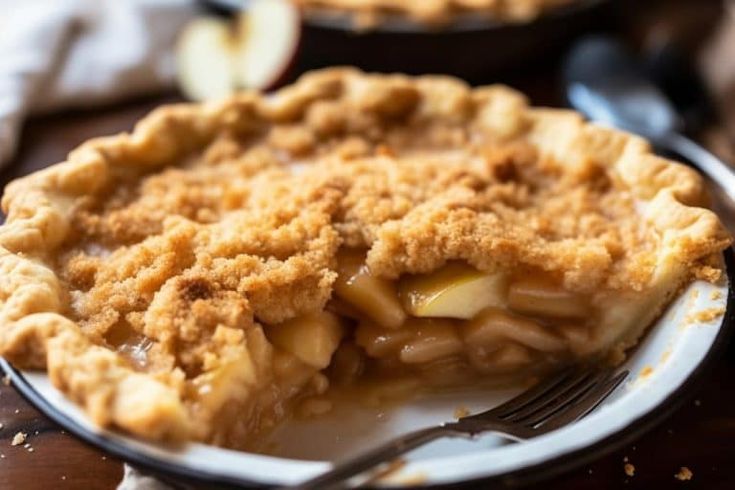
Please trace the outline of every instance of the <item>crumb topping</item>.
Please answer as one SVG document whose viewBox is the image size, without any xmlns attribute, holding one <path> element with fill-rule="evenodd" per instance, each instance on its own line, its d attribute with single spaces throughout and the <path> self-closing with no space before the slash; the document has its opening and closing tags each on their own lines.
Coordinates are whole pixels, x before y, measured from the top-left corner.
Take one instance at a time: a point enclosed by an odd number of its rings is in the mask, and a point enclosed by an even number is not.
<svg viewBox="0 0 735 490">
<path fill-rule="evenodd" d="M 17 432 L 13 437 L 11 443 L 12 446 L 16 446 L 24 444 L 26 440 L 27 436 L 27 434 L 23 432 Z"/>
<path fill-rule="evenodd" d="M 693 475 L 693 473 L 688 467 L 684 466 L 679 469 L 679 470 L 674 476 L 677 480 L 682 481 L 688 481 L 692 479 Z"/>
</svg>

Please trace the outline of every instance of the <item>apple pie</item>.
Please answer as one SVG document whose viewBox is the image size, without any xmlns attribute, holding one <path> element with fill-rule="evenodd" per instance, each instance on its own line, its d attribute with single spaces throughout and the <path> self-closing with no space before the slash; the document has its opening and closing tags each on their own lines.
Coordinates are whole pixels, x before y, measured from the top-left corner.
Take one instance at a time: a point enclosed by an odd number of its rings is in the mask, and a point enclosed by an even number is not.
<svg viewBox="0 0 735 490">
<path fill-rule="evenodd" d="M 457 79 L 439 76 L 372 75 L 344 68 L 312 72 L 272 95 L 244 93 L 220 102 L 163 106 L 139 122 L 132 133 L 89 140 L 71 153 L 68 160 L 8 184 L 1 204 L 8 218 L 0 231 L 0 354 L 20 368 L 46 369 L 53 384 L 99 424 L 153 440 L 195 440 L 239 448 L 306 405 L 317 411 L 328 410 L 328 396 L 341 390 L 434 390 L 476 383 L 529 379 L 576 362 L 619 363 L 679 290 L 694 278 L 717 282 L 721 274 L 721 253 L 731 239 L 707 203 L 703 180 L 690 168 L 653 155 L 648 144 L 638 137 L 589 124 L 573 111 L 530 108 L 522 95 L 501 85 L 472 89 Z"/>
<path fill-rule="evenodd" d="M 295 0 L 304 9 L 307 15 L 347 15 L 357 28 L 371 28 L 392 17 L 408 19 L 422 25 L 441 26 L 468 15 L 488 20 L 515 23 L 529 22 L 546 12 L 581 0 Z"/>
</svg>

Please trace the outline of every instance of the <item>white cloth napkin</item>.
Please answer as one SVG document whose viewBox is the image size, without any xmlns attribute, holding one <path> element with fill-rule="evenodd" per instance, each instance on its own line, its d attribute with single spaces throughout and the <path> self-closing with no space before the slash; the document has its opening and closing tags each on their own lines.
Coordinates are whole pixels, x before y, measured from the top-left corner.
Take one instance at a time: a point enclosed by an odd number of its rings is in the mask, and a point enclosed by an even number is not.
<svg viewBox="0 0 735 490">
<path fill-rule="evenodd" d="M 139 94 L 161 90 L 173 84 L 175 67 L 172 50 L 178 30 L 195 12 L 194 0 L 0 0 L 0 166 L 7 163 L 14 153 L 23 121 L 31 114 L 75 107 L 92 107 Z"/>
</svg>

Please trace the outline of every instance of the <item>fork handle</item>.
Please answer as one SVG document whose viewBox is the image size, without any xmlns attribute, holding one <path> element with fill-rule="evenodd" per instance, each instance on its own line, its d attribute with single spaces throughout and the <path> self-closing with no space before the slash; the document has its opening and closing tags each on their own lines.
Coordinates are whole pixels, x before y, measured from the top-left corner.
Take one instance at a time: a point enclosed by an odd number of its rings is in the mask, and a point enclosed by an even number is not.
<svg viewBox="0 0 735 490">
<path fill-rule="evenodd" d="M 453 428 L 454 423 L 423 429 L 409 433 L 337 465 L 333 469 L 303 483 L 289 488 L 297 490 L 326 490 L 380 464 L 394 459 L 418 447 L 440 438 L 447 437 L 470 436 L 465 432 L 461 432 Z"/>
</svg>

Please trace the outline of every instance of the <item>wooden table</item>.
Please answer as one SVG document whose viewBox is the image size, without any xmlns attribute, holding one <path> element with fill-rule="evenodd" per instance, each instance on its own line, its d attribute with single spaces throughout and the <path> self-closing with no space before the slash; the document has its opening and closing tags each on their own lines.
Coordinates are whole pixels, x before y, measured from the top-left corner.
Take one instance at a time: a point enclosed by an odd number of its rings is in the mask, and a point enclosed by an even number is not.
<svg viewBox="0 0 735 490">
<path fill-rule="evenodd" d="M 735 348 L 731 347 L 696 393 L 658 427 L 612 454 L 600 454 L 595 462 L 533 487 L 546 490 L 587 488 L 602 489 L 630 488 L 634 489 L 671 488 L 735 489 Z M 78 441 L 41 415 L 21 398 L 12 386 L 0 385 L 0 489 L 74 489 L 105 490 L 115 488 L 122 476 L 122 463 Z M 14 164 L 0 175 L 0 184 L 44 166 L 63 160 L 68 151 L 88 138 L 130 129 L 133 123 L 156 105 L 177 99 L 175 94 L 151 98 L 106 109 L 39 118 L 30 122 L 25 129 L 20 151 Z M 531 77 L 516 82 L 539 103 L 550 104 L 558 102 L 554 88 L 554 73 L 540 77 Z M 693 471 L 693 479 L 685 483 L 673 477 L 684 465 Z M 11 446 L 12 437 L 20 430 L 28 434 L 27 445 Z M 634 466 L 634 476 L 627 475 L 624 468 L 626 462 Z M 698 9 L 694 17 L 702 14 Z"/>
</svg>

